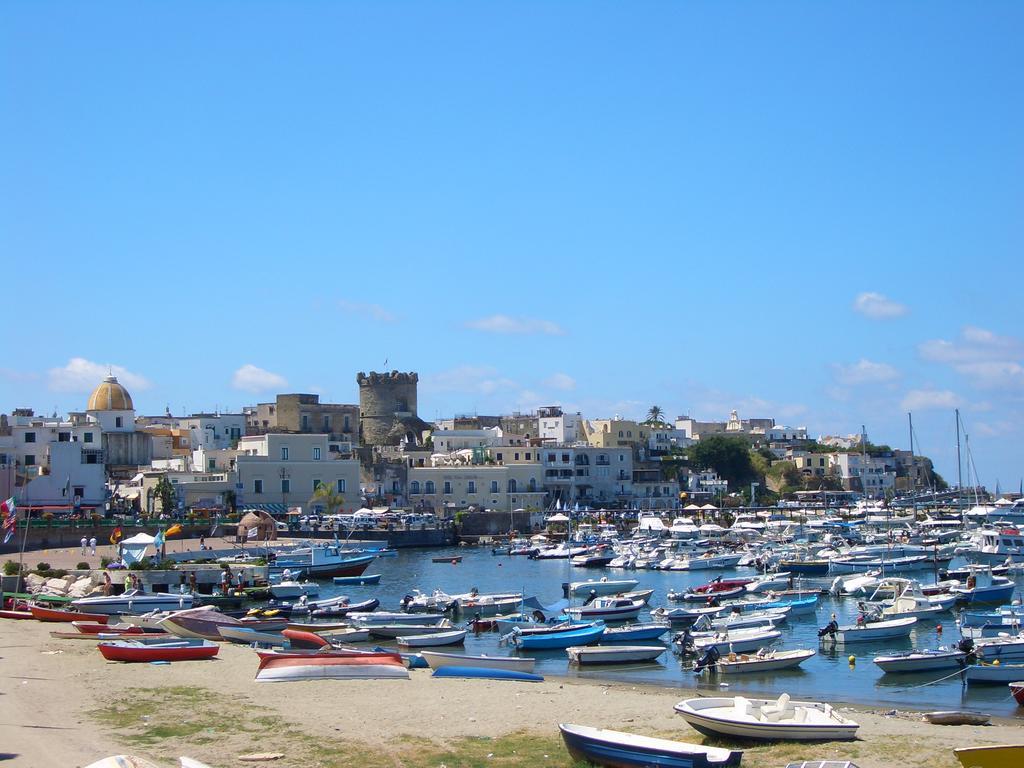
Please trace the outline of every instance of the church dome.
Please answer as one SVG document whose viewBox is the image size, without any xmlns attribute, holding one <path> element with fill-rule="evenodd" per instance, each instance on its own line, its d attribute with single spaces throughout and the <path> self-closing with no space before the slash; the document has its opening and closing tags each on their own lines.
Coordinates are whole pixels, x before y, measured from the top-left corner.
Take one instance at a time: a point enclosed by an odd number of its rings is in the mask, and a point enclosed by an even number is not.
<svg viewBox="0 0 1024 768">
<path fill-rule="evenodd" d="M 88 400 L 87 411 L 130 411 L 134 410 L 132 399 L 127 390 L 118 382 L 116 377 L 111 375 L 105 378 L 101 384 L 95 389 Z"/>
</svg>

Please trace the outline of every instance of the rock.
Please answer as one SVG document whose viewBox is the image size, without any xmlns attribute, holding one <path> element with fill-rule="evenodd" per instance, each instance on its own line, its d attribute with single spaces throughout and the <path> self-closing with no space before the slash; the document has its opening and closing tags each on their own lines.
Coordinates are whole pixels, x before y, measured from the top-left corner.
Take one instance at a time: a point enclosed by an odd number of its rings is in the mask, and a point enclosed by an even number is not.
<svg viewBox="0 0 1024 768">
<path fill-rule="evenodd" d="M 36 574 L 28 574 L 25 578 L 26 589 L 31 593 L 37 593 L 41 591 L 46 583 L 46 579 Z"/>
<path fill-rule="evenodd" d="M 44 589 L 48 592 L 55 595 L 64 595 L 69 587 L 64 578 L 52 578 L 45 581 Z"/>
<path fill-rule="evenodd" d="M 68 596 L 76 599 L 87 596 L 97 588 L 90 577 L 84 577 L 76 580 L 67 593 Z"/>
</svg>

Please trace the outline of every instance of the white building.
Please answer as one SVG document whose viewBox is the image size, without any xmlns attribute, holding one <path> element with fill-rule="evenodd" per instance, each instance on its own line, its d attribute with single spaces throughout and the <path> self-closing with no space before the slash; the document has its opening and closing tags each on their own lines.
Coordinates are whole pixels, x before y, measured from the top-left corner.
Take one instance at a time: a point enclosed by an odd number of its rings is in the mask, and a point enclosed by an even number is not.
<svg viewBox="0 0 1024 768">
<path fill-rule="evenodd" d="M 834 453 L 829 455 L 830 469 L 836 473 L 842 481 L 845 490 L 861 492 L 870 497 L 881 496 L 895 487 L 896 471 L 886 459 L 868 456 L 858 453 Z"/>
<path fill-rule="evenodd" d="M 105 470 L 102 460 L 98 460 L 86 444 L 78 441 L 52 441 L 45 445 L 45 474 L 40 474 L 19 490 L 19 505 L 56 512 L 77 510 L 103 512 L 107 495 Z"/>
<path fill-rule="evenodd" d="M 628 447 L 597 447 L 586 445 L 542 447 L 539 451 L 544 471 L 543 484 L 551 499 L 561 501 L 563 505 L 602 505 L 617 502 L 628 503 L 633 496 L 633 450 Z"/>
<path fill-rule="evenodd" d="M 439 515 L 449 516 L 456 510 L 474 506 L 480 509 L 508 512 L 518 509 L 539 510 L 545 507 L 545 495 L 541 479 L 541 465 L 535 461 L 530 463 L 478 464 L 458 466 L 413 467 L 408 470 L 409 499 L 414 507 L 429 506 Z"/>
<path fill-rule="evenodd" d="M 581 425 L 582 419 L 580 413 L 570 414 L 565 413 L 557 406 L 538 408 L 538 437 L 543 441 L 558 444 L 571 444 L 581 439 Z"/>
<path fill-rule="evenodd" d="M 800 427 L 777 426 L 767 429 L 765 432 L 766 437 L 769 442 L 781 442 L 800 441 L 807 440 L 807 428 L 802 426 Z"/>
<path fill-rule="evenodd" d="M 713 469 L 705 469 L 698 472 L 692 472 L 687 476 L 688 490 L 691 494 L 722 495 L 728 493 L 728 485 L 727 481 L 719 477 Z"/>
<path fill-rule="evenodd" d="M 245 434 L 246 428 L 246 418 L 244 414 L 196 414 L 178 419 L 178 426 L 190 430 L 190 444 L 193 450 L 201 447 L 210 450 L 228 449 L 234 447 Z"/>
</svg>

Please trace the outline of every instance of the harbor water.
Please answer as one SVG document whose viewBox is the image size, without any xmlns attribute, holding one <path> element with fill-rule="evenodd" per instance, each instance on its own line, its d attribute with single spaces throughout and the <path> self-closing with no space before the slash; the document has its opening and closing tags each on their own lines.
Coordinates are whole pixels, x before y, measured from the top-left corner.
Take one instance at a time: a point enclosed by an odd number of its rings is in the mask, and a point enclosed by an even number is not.
<svg viewBox="0 0 1024 768">
<path fill-rule="evenodd" d="M 840 624 L 854 623 L 858 611 L 856 598 L 820 595 L 816 614 L 797 615 L 778 627 L 783 636 L 772 646 L 777 649 L 814 649 L 818 653 L 795 670 L 759 675 L 696 675 L 686 668 L 694 659 L 676 654 L 669 643 L 672 632 L 662 637 L 667 650 L 654 664 L 581 667 L 569 666 L 564 650 L 527 652 L 537 660 L 536 672 L 540 674 L 662 686 L 703 689 L 707 695 L 740 694 L 773 698 L 786 691 L 794 698 L 854 703 L 887 709 L 969 710 L 1024 719 L 1024 709 L 1018 709 L 1006 685 L 963 685 L 959 674 L 942 671 L 913 674 L 884 674 L 871 660 L 880 654 L 952 645 L 960 639 L 954 612 L 941 613 L 939 621 L 918 622 L 908 639 L 848 644 L 819 644 L 817 633 L 835 612 Z M 322 584 L 319 599 L 346 593 L 355 602 L 376 596 L 381 602 L 379 610 L 397 611 L 403 597 L 416 589 L 429 593 L 436 589 L 452 594 L 478 589 L 480 593 L 521 592 L 547 605 L 563 599 L 562 584 L 569 581 L 636 578 L 639 589 L 655 589 L 649 608 L 679 606 L 666 600 L 667 593 L 706 583 L 718 575 L 729 578 L 755 575 L 753 569 L 674 571 L 571 568 L 566 560 L 533 560 L 520 556 L 493 555 L 485 546 L 402 551 L 373 561 L 365 574 L 382 573 L 380 584 L 363 586 Z M 517 654 L 515 647 L 501 644 L 497 631 L 468 635 L 463 652 L 470 654 Z M 459 563 L 431 561 L 449 554 L 463 559 Z M 924 583 L 933 579 L 928 572 L 919 576 Z M 648 612 L 641 612 L 639 621 L 650 621 Z M 455 623 L 465 623 L 470 617 L 458 616 Z M 462 652 L 458 647 L 444 651 Z"/>
</svg>

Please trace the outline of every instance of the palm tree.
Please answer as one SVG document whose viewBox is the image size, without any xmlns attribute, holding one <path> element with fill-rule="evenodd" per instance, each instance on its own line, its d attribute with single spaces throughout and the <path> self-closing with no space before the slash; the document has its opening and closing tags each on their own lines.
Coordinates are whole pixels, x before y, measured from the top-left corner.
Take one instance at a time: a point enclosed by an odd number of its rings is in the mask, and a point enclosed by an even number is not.
<svg viewBox="0 0 1024 768">
<path fill-rule="evenodd" d="M 658 405 L 652 405 L 649 409 L 647 415 L 647 423 L 660 423 L 664 414 L 663 410 Z"/>
<path fill-rule="evenodd" d="M 325 509 L 325 515 L 332 515 L 345 504 L 345 496 L 338 492 L 333 484 L 327 484 L 320 482 L 316 487 L 311 500 L 313 502 L 317 502 L 323 505 Z"/>
</svg>

